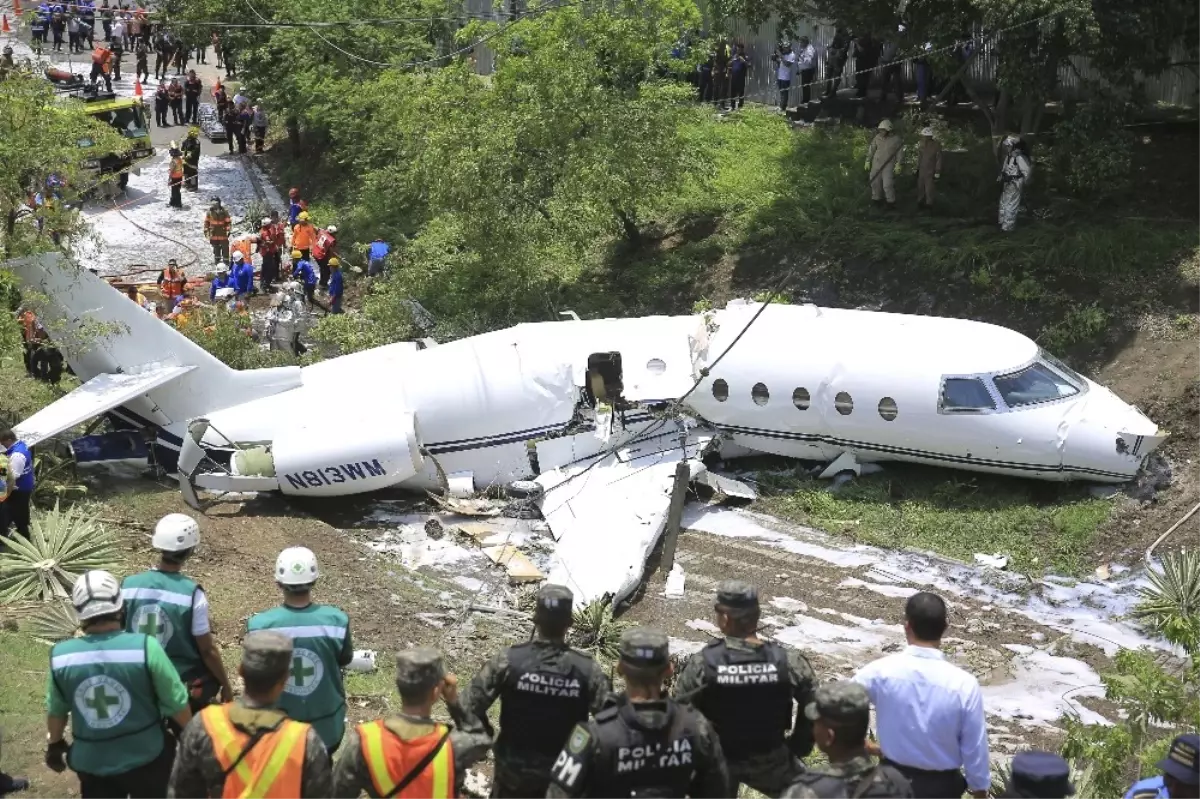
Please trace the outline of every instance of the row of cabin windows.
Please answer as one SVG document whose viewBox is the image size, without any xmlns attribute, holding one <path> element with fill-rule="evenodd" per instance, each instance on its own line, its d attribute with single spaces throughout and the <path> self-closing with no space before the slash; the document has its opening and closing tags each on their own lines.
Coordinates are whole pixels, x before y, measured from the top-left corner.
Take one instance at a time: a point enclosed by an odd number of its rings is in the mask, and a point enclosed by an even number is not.
<svg viewBox="0 0 1200 799">
<path fill-rule="evenodd" d="M 885 396 L 878 404 L 878 414 L 886 421 L 893 421 L 898 415 L 898 408 L 895 400 Z M 851 415 L 855 406 L 850 394 L 843 391 L 835 396 L 834 407 L 840 415 Z M 801 386 L 792 391 L 792 402 L 797 409 L 803 411 L 808 410 L 811 405 L 811 396 L 809 391 Z M 768 404 L 770 396 L 767 386 L 761 382 L 755 384 L 751 390 L 751 398 L 756 405 L 763 406 Z M 729 398 L 729 388 L 726 380 L 718 379 L 713 382 L 712 393 L 715 399 L 721 403 Z"/>
</svg>

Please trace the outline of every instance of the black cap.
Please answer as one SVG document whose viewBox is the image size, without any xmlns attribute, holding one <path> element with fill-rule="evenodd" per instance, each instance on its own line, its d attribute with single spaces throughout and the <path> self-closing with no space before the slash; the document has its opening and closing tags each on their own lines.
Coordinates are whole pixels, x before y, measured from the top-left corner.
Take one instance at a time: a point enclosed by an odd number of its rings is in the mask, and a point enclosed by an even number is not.
<svg viewBox="0 0 1200 799">
<path fill-rule="evenodd" d="M 1013 758 L 1010 778 L 1012 787 L 1026 797 L 1038 797 L 1042 799 L 1060 799 L 1074 794 L 1075 790 L 1070 781 L 1070 767 L 1063 758 L 1050 752 L 1034 750 L 1019 753 Z"/>
<path fill-rule="evenodd" d="M 555 617 L 571 617 L 573 610 L 573 592 L 565 586 L 556 584 L 545 584 L 539 588 L 536 597 L 536 612 L 538 616 Z"/>
<path fill-rule="evenodd" d="M 665 667 L 669 661 L 669 640 L 667 635 L 659 630 L 643 627 L 639 627 L 625 632 L 621 638 L 619 648 L 620 660 L 629 665 L 637 667 Z"/>
<path fill-rule="evenodd" d="M 756 608 L 759 604 L 758 591 L 754 585 L 743 581 L 735 580 L 725 580 L 718 585 L 716 601 L 717 605 L 731 608 L 746 609 Z"/>
<path fill-rule="evenodd" d="M 1164 774 L 1172 777 L 1182 783 L 1193 786 L 1200 784 L 1200 736 L 1194 733 L 1179 735 L 1173 740 L 1166 757 L 1156 765 Z"/>
</svg>

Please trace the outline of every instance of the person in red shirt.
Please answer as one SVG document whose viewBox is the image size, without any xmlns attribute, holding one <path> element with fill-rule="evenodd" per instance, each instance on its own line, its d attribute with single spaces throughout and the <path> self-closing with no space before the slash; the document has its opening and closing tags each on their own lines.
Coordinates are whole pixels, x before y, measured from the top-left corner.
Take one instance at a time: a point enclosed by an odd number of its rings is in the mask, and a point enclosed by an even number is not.
<svg viewBox="0 0 1200 799">
<path fill-rule="evenodd" d="M 279 244 L 277 242 L 274 227 L 270 218 L 262 218 L 257 241 L 258 251 L 262 258 L 261 263 L 261 284 L 264 292 L 271 292 L 272 284 L 279 279 L 279 269 L 281 256 Z"/>
<path fill-rule="evenodd" d="M 330 274 L 329 259 L 335 255 L 337 226 L 329 225 L 327 229 L 319 230 L 312 247 L 312 255 L 318 264 L 320 277 L 319 284 L 320 288 L 324 290 L 328 285 Z"/>
</svg>

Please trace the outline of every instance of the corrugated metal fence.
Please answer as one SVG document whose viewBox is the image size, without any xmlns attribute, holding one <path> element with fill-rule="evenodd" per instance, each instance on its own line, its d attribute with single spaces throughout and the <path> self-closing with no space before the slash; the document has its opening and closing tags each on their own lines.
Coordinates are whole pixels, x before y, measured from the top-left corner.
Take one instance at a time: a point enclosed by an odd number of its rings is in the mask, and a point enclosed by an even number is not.
<svg viewBox="0 0 1200 799">
<path fill-rule="evenodd" d="M 771 18 L 756 30 L 739 20 L 728 26 L 732 41 L 744 43 L 752 65 L 746 92 L 754 101 L 774 103 L 775 71 L 770 59 L 783 35 L 776 18 Z M 1198 78 L 1196 70 L 1177 65 L 1157 77 L 1145 81 L 1149 101 L 1193 108 L 1198 106 Z M 1090 68 L 1087 57 L 1071 58 L 1072 66 L 1064 66 L 1059 73 L 1058 97 L 1069 97 L 1078 92 L 1083 81 L 1099 79 L 1099 75 Z M 792 34 L 793 47 L 800 36 L 808 36 L 819 55 L 818 78 L 825 78 L 825 51 L 835 34 L 834 26 L 816 22 L 802 22 Z M 974 60 L 968 72 L 972 87 L 985 92 L 993 90 L 996 62 L 992 54 L 993 45 L 989 42 L 984 44 L 983 52 Z M 483 16 L 492 15 L 498 20 L 504 18 L 490 0 L 463 0 L 467 14 Z M 484 45 L 476 49 L 476 70 L 481 74 L 491 74 L 495 53 Z M 914 68 L 910 61 L 903 66 L 906 86 L 915 86 Z M 850 57 L 843 75 L 851 74 L 856 70 L 855 59 Z M 1183 61 L 1186 57 L 1182 51 L 1173 55 L 1173 61 Z M 793 104 L 798 94 L 793 90 Z M 844 78 L 842 88 L 848 86 Z"/>
</svg>

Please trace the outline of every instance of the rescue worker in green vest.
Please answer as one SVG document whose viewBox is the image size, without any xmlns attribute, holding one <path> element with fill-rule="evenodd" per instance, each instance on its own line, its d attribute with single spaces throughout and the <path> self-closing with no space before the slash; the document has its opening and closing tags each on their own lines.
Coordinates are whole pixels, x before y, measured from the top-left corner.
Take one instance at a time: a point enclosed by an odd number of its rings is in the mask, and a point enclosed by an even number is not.
<svg viewBox="0 0 1200 799">
<path fill-rule="evenodd" d="M 359 725 L 348 734 L 346 751 L 334 766 L 334 798 L 355 799 L 364 791 L 371 797 L 397 797 L 401 799 L 446 799 L 462 795 L 466 769 L 486 756 L 492 738 L 479 720 L 464 710 L 459 701 L 457 676 L 446 672 L 442 656 L 436 649 L 423 647 L 399 652 L 396 659 L 396 683 L 402 706 L 399 714 Z M 457 729 L 434 721 L 432 713 L 439 700 L 443 701 Z"/>
<path fill-rule="evenodd" d="M 239 672 L 245 684 L 244 694 L 232 703 L 209 706 L 195 716 L 182 735 L 167 795 L 171 799 L 232 796 L 326 799 L 332 791 L 330 759 L 318 734 L 310 725 L 289 719 L 276 705 L 288 681 L 294 652 L 291 638 L 277 631 L 263 630 L 248 634 L 242 642 L 243 652 Z"/>
<path fill-rule="evenodd" d="M 232 701 L 233 692 L 221 658 L 220 650 L 211 632 L 208 599 L 201 585 L 182 573 L 183 565 L 199 545 L 199 527 L 196 521 L 185 514 L 173 513 L 161 518 L 154 529 L 151 546 L 160 553 L 158 566 L 127 578 L 122 582 L 122 593 L 126 603 L 126 630 L 154 636 L 167 653 L 188 690 L 191 710 L 196 713 L 210 702 L 219 690 L 222 704 Z"/>
<path fill-rule="evenodd" d="M 105 571 L 88 571 L 77 579 L 72 591 L 72 603 L 81 622 L 82 636 L 59 642 L 51 650 L 46 699 L 48 736 L 45 763 L 57 773 L 69 767 L 79 775 L 81 797 L 165 797 L 174 754 L 174 740 L 168 741 L 163 720 L 169 718 L 184 728 L 191 718 L 186 691 L 164 650 L 153 636 L 124 631 L 122 591 L 116 577 Z M 73 741 L 69 746 L 63 737 L 70 717 Z"/>
<path fill-rule="evenodd" d="M 280 606 L 254 615 L 247 622 L 248 631 L 274 628 L 293 639 L 294 649 L 288 683 L 278 705 L 291 719 L 309 723 L 317 730 L 331 755 L 338 749 L 344 733 L 346 709 L 342 670 L 354 659 L 348 615 L 335 606 L 313 603 L 311 593 L 319 574 L 317 560 L 311 550 L 303 547 L 291 547 L 280 552 L 275 565 L 276 581 L 283 593 L 284 601 Z"/>
</svg>

